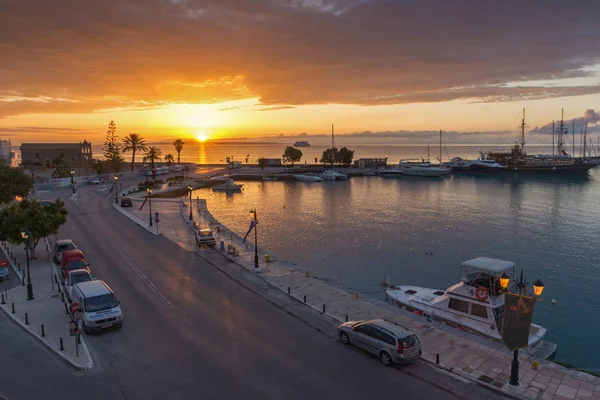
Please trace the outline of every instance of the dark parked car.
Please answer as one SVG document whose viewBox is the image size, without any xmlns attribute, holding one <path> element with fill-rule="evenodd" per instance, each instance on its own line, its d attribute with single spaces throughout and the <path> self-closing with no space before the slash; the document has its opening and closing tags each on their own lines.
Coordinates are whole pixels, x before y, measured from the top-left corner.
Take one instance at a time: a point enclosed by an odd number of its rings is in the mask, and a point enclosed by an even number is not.
<svg viewBox="0 0 600 400">
<path fill-rule="evenodd" d="M 131 207 L 133 206 L 132 199 L 128 197 L 123 197 L 121 200 L 121 207 Z"/>
</svg>

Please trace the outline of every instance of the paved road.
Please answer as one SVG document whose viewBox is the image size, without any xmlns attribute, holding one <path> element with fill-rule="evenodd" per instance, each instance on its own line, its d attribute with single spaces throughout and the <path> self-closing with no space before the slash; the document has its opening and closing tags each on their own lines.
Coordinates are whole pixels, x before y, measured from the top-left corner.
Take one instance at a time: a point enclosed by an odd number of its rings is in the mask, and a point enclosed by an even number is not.
<svg viewBox="0 0 600 400">
<path fill-rule="evenodd" d="M 89 373 L 74 372 L 50 356 L 35 343 L 15 333 L 16 327 L 0 328 L 0 343 L 11 343 L 10 347 L 0 346 L 0 375 L 13 378 L 0 390 L 12 400 L 36 398 L 43 392 L 72 398 L 76 393 L 89 398 L 120 399 L 272 399 L 356 399 L 398 396 L 403 398 L 454 399 L 456 395 L 394 368 L 386 368 L 358 351 L 352 351 L 313 329 L 217 271 L 196 255 L 185 251 L 166 239 L 149 234 L 113 209 L 105 194 L 93 187 L 79 188 L 76 201 L 67 200 L 70 216 L 60 236 L 73 238 L 86 254 L 94 275 L 107 281 L 120 299 L 125 318 L 122 330 L 87 336 L 97 367 Z M 29 377 L 45 384 L 27 384 Z"/>
</svg>

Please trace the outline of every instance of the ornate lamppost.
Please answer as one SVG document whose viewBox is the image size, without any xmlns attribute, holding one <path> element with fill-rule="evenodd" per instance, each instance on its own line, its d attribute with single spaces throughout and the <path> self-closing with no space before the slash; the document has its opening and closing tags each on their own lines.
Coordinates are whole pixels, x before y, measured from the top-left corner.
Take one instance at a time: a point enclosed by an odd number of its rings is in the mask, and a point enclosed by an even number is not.
<svg viewBox="0 0 600 400">
<path fill-rule="evenodd" d="M 71 170 L 70 173 L 71 179 L 72 193 L 75 194 L 76 192 L 76 187 L 75 183 L 74 178 L 75 171 Z"/>
<path fill-rule="evenodd" d="M 255 270 L 259 268 L 258 247 L 257 226 L 258 221 L 257 218 L 257 214 L 256 207 L 254 210 L 250 210 L 250 218 L 254 225 L 255 239 L 255 251 L 254 264 Z"/>
<path fill-rule="evenodd" d="M 520 312 L 519 308 L 527 303 L 532 307 L 523 307 L 527 310 L 521 311 L 526 317 L 530 312 L 528 329 L 530 326 L 530 319 L 533 312 L 533 307 L 544 289 L 544 283 L 538 278 L 533 284 L 533 296 L 526 294 L 526 287 L 528 283 L 523 279 L 523 271 L 521 270 L 520 278 L 516 283 L 516 289 L 518 289 L 518 293 L 511 293 L 509 290 L 510 278 L 505 272 L 498 278 L 500 286 L 505 293 L 505 306 L 507 309 L 504 313 L 505 320 L 512 315 Z M 511 372 L 509 384 L 514 387 L 519 387 L 519 363 L 518 356 L 519 350 L 513 342 L 514 338 L 506 339 L 506 323 L 504 323 L 502 334 L 503 340 L 509 349 L 513 351 L 513 359 L 511 363 Z M 528 337 L 528 330 L 526 336 L 524 335 L 526 341 Z M 510 300 L 510 304 L 506 303 Z"/>
<path fill-rule="evenodd" d="M 150 188 L 147 189 L 148 194 L 149 204 L 149 226 L 151 227 L 153 226 L 152 215 L 152 203 L 151 201 L 152 189 Z"/>
<path fill-rule="evenodd" d="M 115 175 L 114 177 L 115 193 L 115 204 L 118 204 L 118 181 L 119 177 Z"/>
<path fill-rule="evenodd" d="M 188 185 L 189 201 L 189 220 L 191 221 L 193 220 L 192 207 L 192 191 L 193 189 L 191 185 Z"/>
<path fill-rule="evenodd" d="M 27 300 L 34 300 L 33 294 L 33 290 L 30 273 L 30 265 L 29 248 L 30 242 L 29 238 L 32 233 L 25 228 L 21 230 L 21 236 L 25 241 L 25 243 L 27 274 L 28 281 L 27 286 Z"/>
</svg>

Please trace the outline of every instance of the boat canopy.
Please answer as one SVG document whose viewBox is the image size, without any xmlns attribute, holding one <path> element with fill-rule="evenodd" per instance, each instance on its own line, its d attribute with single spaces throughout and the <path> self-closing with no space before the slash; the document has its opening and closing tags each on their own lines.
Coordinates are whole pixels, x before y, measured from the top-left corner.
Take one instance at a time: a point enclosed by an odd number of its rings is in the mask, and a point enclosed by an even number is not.
<svg viewBox="0 0 600 400">
<path fill-rule="evenodd" d="M 492 274 L 500 274 L 511 269 L 511 273 L 515 265 L 513 262 L 509 261 L 502 260 L 484 257 L 479 257 L 474 259 L 467 261 L 462 264 L 463 271 L 467 271 L 470 269 L 474 269 L 491 273 Z"/>
</svg>

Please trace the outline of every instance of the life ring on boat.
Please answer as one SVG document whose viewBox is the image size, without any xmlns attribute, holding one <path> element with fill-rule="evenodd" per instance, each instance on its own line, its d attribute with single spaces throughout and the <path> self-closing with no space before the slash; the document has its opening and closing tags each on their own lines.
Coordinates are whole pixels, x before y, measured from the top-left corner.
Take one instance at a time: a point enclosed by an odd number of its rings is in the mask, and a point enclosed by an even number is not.
<svg viewBox="0 0 600 400">
<path fill-rule="evenodd" d="M 488 293 L 488 289 L 487 289 L 483 287 L 480 287 L 476 289 L 475 294 L 476 298 L 480 301 L 485 301 L 487 300 L 489 296 Z"/>
</svg>

